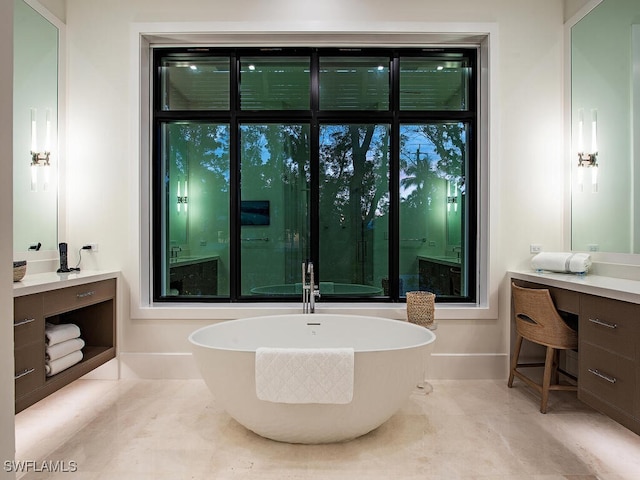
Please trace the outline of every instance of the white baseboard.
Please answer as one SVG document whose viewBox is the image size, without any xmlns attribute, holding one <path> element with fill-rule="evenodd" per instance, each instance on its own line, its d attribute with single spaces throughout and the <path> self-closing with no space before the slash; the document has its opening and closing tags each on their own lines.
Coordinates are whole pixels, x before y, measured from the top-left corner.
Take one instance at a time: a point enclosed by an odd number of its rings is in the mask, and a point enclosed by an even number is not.
<svg viewBox="0 0 640 480">
<path fill-rule="evenodd" d="M 127 379 L 137 378 L 142 379 L 197 379 L 202 378 L 194 359 L 191 353 L 140 353 L 122 352 L 119 354 L 120 366 L 120 378 Z"/>
<path fill-rule="evenodd" d="M 96 368 L 83 376 L 82 378 L 86 379 L 97 380 L 116 380 L 120 378 L 119 371 L 119 363 L 117 358 L 114 358 Z"/>
<path fill-rule="evenodd" d="M 431 355 L 428 361 L 426 369 L 426 378 L 435 380 L 492 379 L 506 379 L 508 375 L 509 354 L 452 354 L 440 353 Z M 195 379 L 202 378 L 195 361 L 191 353 L 120 353 L 120 378 L 165 379 Z"/>
<path fill-rule="evenodd" d="M 426 379 L 441 380 L 501 379 L 507 379 L 509 370 L 509 354 L 458 354 L 436 353 L 431 355 L 427 363 L 426 374 Z"/>
</svg>

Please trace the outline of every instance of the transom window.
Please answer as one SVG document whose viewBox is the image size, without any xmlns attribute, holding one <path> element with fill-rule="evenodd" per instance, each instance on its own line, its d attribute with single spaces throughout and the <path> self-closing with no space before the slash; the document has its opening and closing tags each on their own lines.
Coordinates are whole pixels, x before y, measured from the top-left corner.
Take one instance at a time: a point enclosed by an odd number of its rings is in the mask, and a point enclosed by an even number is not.
<svg viewBox="0 0 640 480">
<path fill-rule="evenodd" d="M 434 292 L 439 302 L 474 302 L 476 298 L 477 168 L 477 49 L 291 48 L 154 48 L 153 53 L 153 235 L 153 299 L 158 302 L 194 301 L 205 302 L 296 301 L 301 297 L 303 262 L 313 261 L 322 301 L 403 302 L 407 291 L 424 290 Z"/>
</svg>

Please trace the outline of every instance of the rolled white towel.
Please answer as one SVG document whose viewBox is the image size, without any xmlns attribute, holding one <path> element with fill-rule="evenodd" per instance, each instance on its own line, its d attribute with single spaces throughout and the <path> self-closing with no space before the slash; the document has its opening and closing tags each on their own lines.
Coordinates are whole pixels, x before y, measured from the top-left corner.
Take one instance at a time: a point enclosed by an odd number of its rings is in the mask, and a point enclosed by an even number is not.
<svg viewBox="0 0 640 480">
<path fill-rule="evenodd" d="M 46 346 L 46 359 L 52 361 L 74 352 L 82 349 L 85 345 L 85 341 L 81 338 L 74 338 L 52 345 Z"/>
<path fill-rule="evenodd" d="M 541 252 L 532 258 L 531 265 L 534 270 L 543 270 L 555 272 L 570 273 L 586 273 L 591 266 L 591 259 L 589 254 L 582 253 L 560 252 Z"/>
<path fill-rule="evenodd" d="M 46 344 L 50 346 L 72 339 L 80 337 L 81 333 L 79 327 L 74 324 L 53 324 L 47 323 L 45 329 Z"/>
<path fill-rule="evenodd" d="M 83 359 L 83 355 L 82 351 L 78 350 L 62 357 L 58 359 L 46 362 L 45 367 L 46 375 L 51 376 L 57 374 L 74 365 L 78 363 Z"/>
</svg>

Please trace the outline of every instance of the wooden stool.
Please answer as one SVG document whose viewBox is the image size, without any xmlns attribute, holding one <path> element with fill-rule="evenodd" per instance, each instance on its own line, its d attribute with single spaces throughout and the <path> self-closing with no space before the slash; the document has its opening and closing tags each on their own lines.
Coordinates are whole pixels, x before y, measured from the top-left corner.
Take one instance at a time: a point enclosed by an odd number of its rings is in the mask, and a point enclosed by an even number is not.
<svg viewBox="0 0 640 480">
<path fill-rule="evenodd" d="M 557 367 L 559 350 L 577 349 L 578 343 L 577 332 L 566 325 L 556 309 L 548 289 L 533 289 L 521 287 L 512 282 L 512 293 L 516 330 L 516 342 L 511 363 L 508 387 L 512 387 L 514 375 L 542 394 L 540 412 L 546 413 L 549 390 L 560 390 L 577 391 L 576 385 L 559 384 L 559 373 L 575 380 L 573 376 Z M 545 363 L 534 363 L 522 364 L 518 362 L 523 339 L 546 346 L 546 356 Z M 532 367 L 539 367 L 544 366 L 543 380 L 540 385 L 517 369 Z"/>
</svg>

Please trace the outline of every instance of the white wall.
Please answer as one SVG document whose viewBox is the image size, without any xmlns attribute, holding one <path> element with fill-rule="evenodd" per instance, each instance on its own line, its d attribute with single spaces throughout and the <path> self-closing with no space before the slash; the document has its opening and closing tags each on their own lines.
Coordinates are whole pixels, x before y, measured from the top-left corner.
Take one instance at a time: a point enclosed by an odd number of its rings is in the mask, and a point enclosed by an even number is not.
<svg viewBox="0 0 640 480">
<path fill-rule="evenodd" d="M 118 268 L 124 270 L 125 296 L 119 306 L 119 343 L 124 375 L 141 375 L 150 377 L 196 375 L 188 353 L 187 334 L 215 318 L 230 318 L 235 310 L 169 309 L 157 310 L 133 309 L 134 319 L 130 317 L 128 287 L 137 303 L 140 261 L 137 244 L 140 232 L 137 138 L 139 128 L 136 124 L 139 93 L 132 32 L 140 23 L 209 22 L 252 31 L 269 31 L 290 23 L 311 31 L 332 31 L 344 24 L 364 31 L 394 24 L 399 32 L 421 23 L 480 23 L 496 25 L 492 41 L 494 83 L 491 140 L 490 244 L 491 298 L 500 288 L 499 310 L 439 309 L 436 315 L 439 325 L 429 373 L 431 378 L 506 377 L 509 348 L 509 306 L 506 270 L 527 265 L 529 243 L 540 243 L 548 250 L 562 248 L 563 202 L 562 134 L 563 4 L 560 0 L 488 0 L 481 2 L 470 0 L 398 0 L 392 3 L 380 0 L 271 1 L 237 0 L 233 2 L 201 0 L 130 0 L 126 2 L 105 2 L 98 0 L 68 0 L 66 10 L 68 33 L 68 151 L 67 165 L 68 239 L 72 250 L 84 243 L 100 243 L 100 252 L 83 258 L 83 268 Z M 402 306 L 384 310 L 390 316 L 403 318 Z"/>
<path fill-rule="evenodd" d="M 592 0 L 564 0 L 564 21 L 568 20 L 577 13 Z"/>
<path fill-rule="evenodd" d="M 66 0 L 36 0 L 41 4 L 50 12 L 58 18 L 61 22 L 65 23 L 66 19 Z"/>
<path fill-rule="evenodd" d="M 0 130 L 0 167 L 3 173 L 0 177 L 0 220 L 3 226 L 0 230 L 0 316 L 3 320 L 0 324 L 0 393 L 0 461 L 4 468 L 4 462 L 13 460 L 15 455 L 14 389 L 13 326 L 9 319 L 13 319 L 13 294 L 11 262 L 13 255 L 12 224 L 12 170 L 13 112 L 12 108 L 13 88 L 13 68 L 2 68 L 0 72 L 0 125 L 4 126 Z M 13 65 L 13 1 L 0 2 L 0 58 L 4 67 Z M 1 467 L 0 478 L 15 478 L 15 473 L 7 472 Z"/>
</svg>

